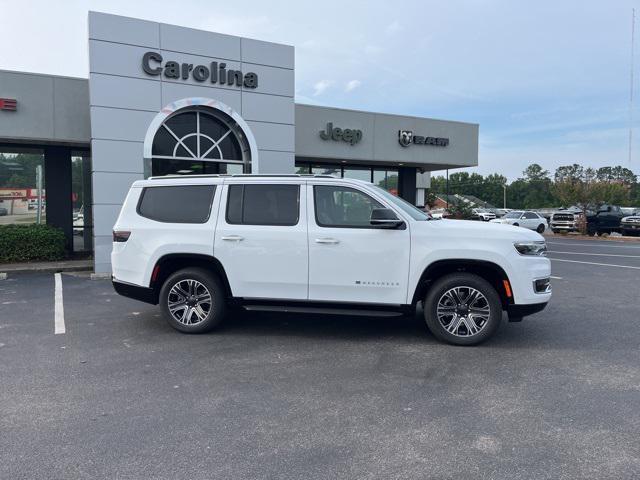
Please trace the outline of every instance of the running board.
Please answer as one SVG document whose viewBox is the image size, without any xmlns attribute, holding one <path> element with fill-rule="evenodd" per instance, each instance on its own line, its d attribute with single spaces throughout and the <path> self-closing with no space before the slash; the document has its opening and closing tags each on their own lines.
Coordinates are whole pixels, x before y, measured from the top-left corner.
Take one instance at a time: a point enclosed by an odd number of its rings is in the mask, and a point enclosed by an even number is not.
<svg viewBox="0 0 640 480">
<path fill-rule="evenodd" d="M 301 313 L 324 314 L 359 316 L 386 317 L 393 317 L 404 315 L 399 311 L 353 308 L 337 308 L 310 306 L 308 307 L 304 306 L 266 305 L 253 304 L 249 305 L 244 305 L 243 308 L 248 311 L 284 312 L 289 313 Z"/>
</svg>

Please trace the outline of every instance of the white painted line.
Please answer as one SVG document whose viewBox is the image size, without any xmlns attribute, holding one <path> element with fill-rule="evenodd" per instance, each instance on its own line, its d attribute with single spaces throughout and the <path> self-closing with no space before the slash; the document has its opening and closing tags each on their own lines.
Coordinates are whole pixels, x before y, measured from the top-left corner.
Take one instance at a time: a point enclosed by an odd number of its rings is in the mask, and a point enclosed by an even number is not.
<svg viewBox="0 0 640 480">
<path fill-rule="evenodd" d="M 640 267 L 623 265 L 610 264 L 602 263 L 588 262 L 571 260 L 563 259 L 559 259 L 548 257 L 549 258 L 554 261 L 555 261 L 584 264 L 602 266 L 604 266 L 622 268 L 635 269 L 640 270 Z"/>
<path fill-rule="evenodd" d="M 580 246 L 594 247 L 613 248 L 623 248 L 640 249 L 640 245 L 611 245 L 609 244 L 614 242 L 600 243 L 596 243 L 595 241 L 591 243 L 584 243 L 562 242 L 551 242 L 547 241 L 546 243 L 549 245 L 557 245 Z M 625 243 L 623 242 L 615 242 L 618 243 Z"/>
<path fill-rule="evenodd" d="M 63 301 L 62 284 L 61 273 L 54 273 L 55 283 L 55 304 L 54 317 L 55 321 L 54 334 L 65 334 L 66 332 L 64 320 L 64 312 Z"/>
<path fill-rule="evenodd" d="M 550 276 L 551 279 L 561 280 L 564 278 L 562 277 L 554 276 Z"/>
<path fill-rule="evenodd" d="M 624 255 L 618 254 L 596 253 L 576 252 L 572 252 L 549 250 L 548 253 L 557 254 L 579 255 L 600 256 L 618 257 L 633 258 L 640 258 L 640 255 Z"/>
</svg>

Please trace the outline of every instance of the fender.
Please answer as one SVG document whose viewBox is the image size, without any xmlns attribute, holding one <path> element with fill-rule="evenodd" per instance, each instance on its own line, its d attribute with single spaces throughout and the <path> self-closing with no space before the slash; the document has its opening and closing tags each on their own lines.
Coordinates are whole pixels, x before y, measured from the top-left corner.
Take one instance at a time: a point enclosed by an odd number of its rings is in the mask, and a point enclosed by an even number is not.
<svg viewBox="0 0 640 480">
<path fill-rule="evenodd" d="M 480 275 L 494 285 L 501 297 L 504 306 L 514 303 L 513 295 L 505 290 L 503 280 L 510 282 L 509 277 L 505 269 L 498 262 L 475 258 L 469 258 L 453 257 L 447 258 L 439 259 L 427 264 L 423 269 L 419 277 L 415 282 L 411 284 L 408 293 L 413 296 L 409 299 L 412 305 L 423 299 L 430 284 L 436 279 L 446 274 L 458 271 L 466 271 Z"/>
</svg>

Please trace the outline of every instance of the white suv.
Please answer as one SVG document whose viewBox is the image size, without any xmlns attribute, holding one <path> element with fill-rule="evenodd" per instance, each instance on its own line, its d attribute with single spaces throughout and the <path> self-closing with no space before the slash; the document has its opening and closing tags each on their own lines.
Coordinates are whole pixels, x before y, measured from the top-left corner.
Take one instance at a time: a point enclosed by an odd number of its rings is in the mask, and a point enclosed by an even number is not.
<svg viewBox="0 0 640 480">
<path fill-rule="evenodd" d="M 161 306 L 171 326 L 183 332 L 200 333 L 218 326 L 230 305 L 257 310 L 391 316 L 415 311 L 416 304 L 423 301 L 426 324 L 437 338 L 454 344 L 469 345 L 484 341 L 497 331 L 505 310 L 512 322 L 543 309 L 551 297 L 549 260 L 544 256 L 546 245 L 540 234 L 516 227 L 497 228 L 478 222 L 454 220 L 432 220 L 427 214 L 377 186 L 362 181 L 321 176 L 214 175 L 153 178 L 133 183 L 114 228 L 112 260 L 114 287 L 119 294 Z"/>
</svg>

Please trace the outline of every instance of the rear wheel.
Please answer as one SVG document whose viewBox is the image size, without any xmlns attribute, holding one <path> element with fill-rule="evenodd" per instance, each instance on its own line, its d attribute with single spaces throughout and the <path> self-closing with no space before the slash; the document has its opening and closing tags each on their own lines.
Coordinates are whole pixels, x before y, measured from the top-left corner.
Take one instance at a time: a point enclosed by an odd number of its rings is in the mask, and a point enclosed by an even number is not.
<svg viewBox="0 0 640 480">
<path fill-rule="evenodd" d="M 519 224 L 517 223 L 513 223 L 513 226 L 519 226 Z"/>
<path fill-rule="evenodd" d="M 160 304 L 166 319 L 171 326 L 177 330 L 187 333 L 201 333 L 209 331 L 219 325 L 223 319 L 226 308 L 224 291 L 221 283 L 218 278 L 206 270 L 197 268 L 187 268 L 173 273 L 164 283 L 160 293 Z"/>
<path fill-rule="evenodd" d="M 431 332 L 440 340 L 457 345 L 475 345 L 481 343 L 491 337 L 499 327 L 502 319 L 502 306 L 498 294 L 491 284 L 477 275 L 466 273 L 455 273 L 443 277 L 434 283 L 425 297 L 424 310 L 425 320 Z"/>
<path fill-rule="evenodd" d="M 544 224 L 541 224 L 537 227 L 536 232 L 542 234 L 545 230 L 545 226 Z"/>
</svg>

